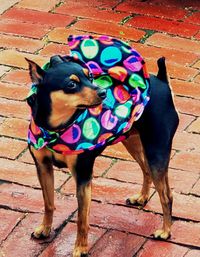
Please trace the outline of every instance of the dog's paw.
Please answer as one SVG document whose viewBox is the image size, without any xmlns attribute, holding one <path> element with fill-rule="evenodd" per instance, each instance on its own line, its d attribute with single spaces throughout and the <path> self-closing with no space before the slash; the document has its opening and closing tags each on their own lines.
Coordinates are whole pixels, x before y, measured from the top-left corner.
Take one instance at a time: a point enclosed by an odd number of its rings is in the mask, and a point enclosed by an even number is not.
<svg viewBox="0 0 200 257">
<path fill-rule="evenodd" d="M 157 230 L 153 233 L 153 237 L 156 239 L 162 240 L 166 240 L 170 238 L 171 234 L 170 235 L 170 231 L 166 231 L 162 229 L 158 230 Z"/>
<path fill-rule="evenodd" d="M 136 194 L 127 199 L 126 202 L 127 205 L 142 206 L 142 207 L 145 206 L 148 200 L 148 197 L 143 195 L 139 193 L 140 194 Z"/>
<path fill-rule="evenodd" d="M 88 255 L 88 251 L 86 247 L 75 247 L 74 251 L 73 252 L 73 257 L 87 257 Z"/>
<path fill-rule="evenodd" d="M 51 226 L 47 226 L 42 224 L 43 225 L 41 225 L 37 227 L 36 228 L 32 234 L 31 236 L 34 238 L 39 239 L 43 239 L 49 237 L 51 230 Z"/>
</svg>

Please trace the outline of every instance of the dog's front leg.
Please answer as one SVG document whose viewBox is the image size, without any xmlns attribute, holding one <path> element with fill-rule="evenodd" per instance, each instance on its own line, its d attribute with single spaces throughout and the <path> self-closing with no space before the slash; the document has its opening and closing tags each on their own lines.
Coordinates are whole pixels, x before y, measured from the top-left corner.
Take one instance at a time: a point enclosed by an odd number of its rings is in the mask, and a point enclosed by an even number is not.
<svg viewBox="0 0 200 257">
<path fill-rule="evenodd" d="M 91 181 L 87 182 L 82 185 L 77 184 L 77 192 L 78 208 L 78 212 L 77 231 L 77 236 L 75 244 L 74 252 L 73 253 L 73 257 L 78 257 L 87 256 L 88 250 L 88 240 L 89 220 L 89 214 L 91 199 Z"/>
<path fill-rule="evenodd" d="M 92 174 L 95 157 L 95 155 L 91 153 L 84 153 L 77 156 L 73 156 L 68 157 L 68 166 L 71 171 L 76 182 L 76 192 L 78 204 L 78 210 L 77 231 L 77 235 L 74 249 L 73 253 L 73 257 L 80 257 L 87 256 L 88 250 L 88 241 L 89 219 L 89 215 L 91 200 L 91 194 Z"/>
<path fill-rule="evenodd" d="M 38 177 L 42 190 L 45 210 L 42 223 L 37 227 L 35 229 L 32 235 L 33 237 L 38 238 L 44 238 L 48 237 L 51 231 L 51 228 L 53 220 L 53 213 L 55 208 L 54 205 L 54 181 L 53 166 L 51 160 L 51 154 L 47 149 L 43 149 L 38 151 L 33 148 L 30 148 L 30 151 L 35 162 L 37 170 Z"/>
</svg>

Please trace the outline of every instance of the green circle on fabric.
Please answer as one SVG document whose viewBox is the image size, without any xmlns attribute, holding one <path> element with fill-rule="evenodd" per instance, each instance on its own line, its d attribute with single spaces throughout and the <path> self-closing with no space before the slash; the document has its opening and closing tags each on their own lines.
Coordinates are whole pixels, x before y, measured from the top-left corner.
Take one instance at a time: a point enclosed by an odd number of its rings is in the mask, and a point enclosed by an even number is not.
<svg viewBox="0 0 200 257">
<path fill-rule="evenodd" d="M 139 88 L 145 89 L 146 87 L 146 85 L 142 77 L 136 74 L 132 74 L 129 79 L 129 82 L 130 86 L 135 87 L 133 88 L 141 87 Z"/>
<path fill-rule="evenodd" d="M 107 88 L 111 86 L 112 86 L 113 82 L 110 76 L 106 75 L 104 76 L 102 76 L 96 79 L 95 78 L 95 82 L 99 87 L 103 88 Z"/>
<path fill-rule="evenodd" d="M 83 41 L 81 45 L 81 50 L 84 56 L 88 59 L 93 59 L 97 54 L 99 50 L 99 47 L 97 41 L 92 39 L 87 39 L 83 40 Z"/>
<path fill-rule="evenodd" d="M 120 118 L 124 118 L 124 119 L 128 117 L 130 114 L 131 109 L 131 105 L 132 105 L 130 101 L 126 102 L 125 104 L 119 105 L 116 107 L 114 112 L 116 116 L 118 116 Z"/>
<path fill-rule="evenodd" d="M 118 48 L 113 46 L 110 46 L 106 48 L 102 51 L 100 58 L 101 63 L 107 66 L 112 66 L 116 64 L 117 62 L 121 61 L 122 57 L 122 53 L 121 52 Z"/>
<path fill-rule="evenodd" d="M 98 135 L 100 130 L 100 125 L 96 119 L 92 117 L 90 118 L 89 118 L 84 122 L 83 127 L 83 131 L 82 131 L 85 138 L 91 140 L 95 139 Z"/>
<path fill-rule="evenodd" d="M 44 143 L 44 139 L 40 137 L 38 140 L 37 146 L 39 147 L 37 148 L 41 148 L 42 147 Z"/>
</svg>

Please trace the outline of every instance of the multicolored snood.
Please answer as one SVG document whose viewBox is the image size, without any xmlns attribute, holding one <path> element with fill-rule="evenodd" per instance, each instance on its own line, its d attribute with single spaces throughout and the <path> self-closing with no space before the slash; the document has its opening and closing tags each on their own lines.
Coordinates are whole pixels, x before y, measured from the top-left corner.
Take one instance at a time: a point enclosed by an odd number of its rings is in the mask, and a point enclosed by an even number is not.
<svg viewBox="0 0 200 257">
<path fill-rule="evenodd" d="M 69 36 L 68 43 L 74 61 L 80 61 L 85 64 L 93 75 L 95 84 L 102 88 L 106 89 L 107 95 L 102 104 L 94 108 L 89 108 L 82 111 L 77 115 L 75 120 L 71 124 L 66 124 L 66 128 L 54 131 L 50 131 L 36 125 L 32 119 L 29 127 L 28 136 L 28 143 L 38 150 L 45 147 L 54 152 L 65 154 L 79 154 L 85 151 L 89 151 L 103 146 L 119 142 L 126 138 L 127 132 L 131 129 L 133 122 L 139 119 L 142 114 L 145 107 L 149 100 L 149 78 L 144 61 L 137 51 L 124 42 L 108 36 L 97 35 L 93 36 L 87 35 Z M 29 98 L 33 94 L 37 95 L 37 91 L 33 85 Z M 49 69 L 49 62 L 44 68 Z"/>
</svg>

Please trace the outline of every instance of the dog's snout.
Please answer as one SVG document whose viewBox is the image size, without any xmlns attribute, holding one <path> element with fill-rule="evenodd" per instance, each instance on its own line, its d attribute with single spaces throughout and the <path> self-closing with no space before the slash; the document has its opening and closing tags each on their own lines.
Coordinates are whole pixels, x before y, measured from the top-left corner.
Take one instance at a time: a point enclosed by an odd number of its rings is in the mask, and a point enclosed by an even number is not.
<svg viewBox="0 0 200 257">
<path fill-rule="evenodd" d="M 97 92 L 98 96 L 102 99 L 105 99 L 106 97 L 106 90 L 104 89 L 99 89 Z"/>
</svg>

